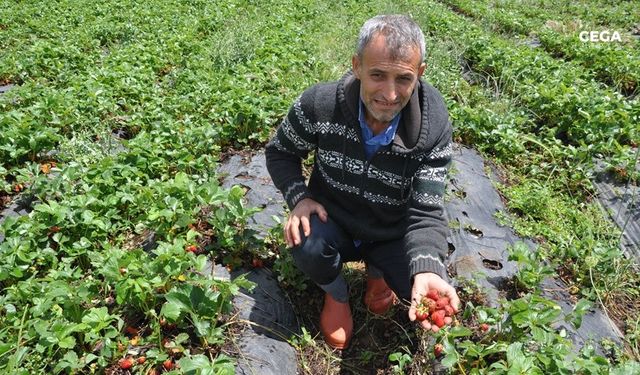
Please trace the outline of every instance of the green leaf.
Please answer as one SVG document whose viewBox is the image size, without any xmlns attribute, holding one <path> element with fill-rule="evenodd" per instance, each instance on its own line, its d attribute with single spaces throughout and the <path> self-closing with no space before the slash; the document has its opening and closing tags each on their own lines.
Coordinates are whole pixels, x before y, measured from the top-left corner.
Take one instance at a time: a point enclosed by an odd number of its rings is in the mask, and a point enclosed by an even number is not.
<svg viewBox="0 0 640 375">
<path fill-rule="evenodd" d="M 452 353 L 448 353 L 442 360 L 441 363 L 444 367 L 448 368 L 452 368 L 454 366 L 458 363 L 458 356 L 456 352 Z"/>
<path fill-rule="evenodd" d="M 65 337 L 58 342 L 58 345 L 62 348 L 67 349 L 71 349 L 75 347 L 76 343 L 76 342 L 75 338 L 71 336 L 66 336 L 68 337 Z"/>
<path fill-rule="evenodd" d="M 168 301 L 163 304 L 160 314 L 165 317 L 171 321 L 177 321 L 180 316 L 182 312 L 182 304 Z"/>
<path fill-rule="evenodd" d="M 571 313 L 566 316 L 565 321 L 569 321 L 570 320 L 572 324 L 576 329 L 580 328 L 584 314 L 592 307 L 592 303 L 588 300 L 584 299 L 580 299 L 576 305 Z"/>
<path fill-rule="evenodd" d="M 185 374 L 192 375 L 233 375 L 235 372 L 233 360 L 223 354 L 218 355 L 212 362 L 205 356 L 201 354 L 184 357 L 178 361 L 180 368 Z"/>
<path fill-rule="evenodd" d="M 186 238 L 187 242 L 192 242 L 193 240 L 201 235 L 200 233 L 194 230 L 190 229 L 187 233 Z"/>
<path fill-rule="evenodd" d="M 522 351 L 522 343 L 518 342 L 517 342 L 510 344 L 507 349 L 507 362 L 510 364 L 521 363 L 524 358 L 524 355 Z"/>
<path fill-rule="evenodd" d="M 454 337 L 461 337 L 470 336 L 472 335 L 472 331 L 468 328 L 463 326 L 458 326 L 456 327 L 451 327 L 449 330 L 449 336 Z"/>
</svg>

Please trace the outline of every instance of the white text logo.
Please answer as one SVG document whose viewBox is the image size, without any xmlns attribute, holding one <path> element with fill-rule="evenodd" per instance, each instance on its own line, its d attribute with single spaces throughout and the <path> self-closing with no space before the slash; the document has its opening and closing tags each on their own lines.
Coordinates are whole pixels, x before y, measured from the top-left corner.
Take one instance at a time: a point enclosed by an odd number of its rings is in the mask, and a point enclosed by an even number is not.
<svg viewBox="0 0 640 375">
<path fill-rule="evenodd" d="M 621 37 L 619 31 L 611 31 L 606 30 L 602 31 L 584 31 L 580 32 L 579 37 L 581 41 L 586 42 L 621 42 Z"/>
</svg>

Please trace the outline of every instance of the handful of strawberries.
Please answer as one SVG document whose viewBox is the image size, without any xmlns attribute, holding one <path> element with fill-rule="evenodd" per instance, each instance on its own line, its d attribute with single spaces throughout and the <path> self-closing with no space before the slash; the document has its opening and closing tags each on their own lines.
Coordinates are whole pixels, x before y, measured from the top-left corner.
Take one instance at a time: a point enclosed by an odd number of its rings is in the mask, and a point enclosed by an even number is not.
<svg viewBox="0 0 640 375">
<path fill-rule="evenodd" d="M 440 295 L 437 291 L 432 289 L 422 299 L 416 308 L 416 319 L 419 321 L 423 321 L 429 319 L 430 323 L 440 328 L 444 326 L 447 323 L 451 322 L 451 318 L 445 321 L 445 317 L 452 317 L 455 312 L 453 308 L 450 304 L 450 301 L 448 297 Z"/>
</svg>

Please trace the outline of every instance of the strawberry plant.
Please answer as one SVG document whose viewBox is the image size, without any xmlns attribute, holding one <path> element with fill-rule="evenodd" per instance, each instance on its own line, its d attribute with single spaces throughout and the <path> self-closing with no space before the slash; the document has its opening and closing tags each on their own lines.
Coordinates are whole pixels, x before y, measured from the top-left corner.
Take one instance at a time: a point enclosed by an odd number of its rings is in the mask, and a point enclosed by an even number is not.
<svg viewBox="0 0 640 375">
<path fill-rule="evenodd" d="M 500 308 L 493 309 L 468 303 L 462 315 L 462 324 L 481 321 L 476 332 L 464 326 L 451 327 L 439 331 L 434 351 L 436 358 L 442 353 L 441 364 L 455 373 L 488 373 L 505 374 L 514 372 L 543 374 L 550 373 L 588 373 L 605 368 L 616 367 L 618 371 L 627 371 L 637 367 L 637 363 L 617 364 L 602 356 L 595 354 L 592 345 L 587 345 L 574 351 L 571 341 L 566 338 L 566 330 L 557 327 L 557 323 L 563 320 L 568 320 L 579 326 L 581 317 L 586 311 L 588 304 L 579 303 L 573 314 L 563 317 L 558 305 L 534 293 L 511 301 L 502 301 Z M 489 322 L 495 328 L 490 330 L 481 328 Z"/>
</svg>

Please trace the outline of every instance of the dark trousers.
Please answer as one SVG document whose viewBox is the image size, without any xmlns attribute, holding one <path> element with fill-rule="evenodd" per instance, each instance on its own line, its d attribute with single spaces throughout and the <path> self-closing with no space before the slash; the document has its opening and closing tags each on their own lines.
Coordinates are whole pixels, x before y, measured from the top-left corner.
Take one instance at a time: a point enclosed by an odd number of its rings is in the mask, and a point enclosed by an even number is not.
<svg viewBox="0 0 640 375">
<path fill-rule="evenodd" d="M 340 274 L 344 262 L 362 260 L 382 271 L 385 281 L 401 300 L 410 301 L 411 284 L 409 272 L 408 258 L 403 250 L 403 239 L 377 242 L 368 242 L 364 241 L 356 247 L 352 238 L 330 218 L 324 224 L 317 215 L 312 215 L 310 219 L 311 233 L 307 238 L 301 230 L 301 244 L 291 249 L 293 258 L 297 267 L 318 285 L 331 284 Z"/>
</svg>

